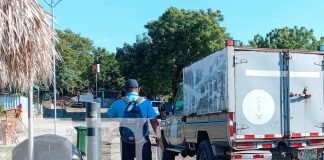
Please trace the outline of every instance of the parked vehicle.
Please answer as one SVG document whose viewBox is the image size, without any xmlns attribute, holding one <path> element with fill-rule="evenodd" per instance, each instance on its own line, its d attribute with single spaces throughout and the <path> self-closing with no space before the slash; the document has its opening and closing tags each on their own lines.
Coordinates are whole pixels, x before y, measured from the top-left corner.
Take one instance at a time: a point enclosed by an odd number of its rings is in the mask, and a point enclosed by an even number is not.
<svg viewBox="0 0 324 160">
<path fill-rule="evenodd" d="M 158 116 L 158 119 L 165 119 L 168 114 L 172 109 L 172 103 L 165 101 L 152 101 L 152 105 L 154 110 Z"/>
<path fill-rule="evenodd" d="M 274 49 L 263 49 L 245 48 L 233 46 L 229 46 L 183 69 L 183 82 L 175 99 L 174 109 L 162 123 L 162 132 L 165 149 L 162 158 L 170 160 L 180 153 L 183 157 L 196 155 L 198 160 L 225 159 L 303 159 L 318 159 L 322 157 L 324 144 L 324 70 L 324 52 L 318 51 L 298 51 Z"/>
<path fill-rule="evenodd" d="M 160 115 L 159 110 L 160 106 L 165 102 L 162 101 L 151 101 L 152 103 L 153 108 L 157 115 Z"/>
</svg>

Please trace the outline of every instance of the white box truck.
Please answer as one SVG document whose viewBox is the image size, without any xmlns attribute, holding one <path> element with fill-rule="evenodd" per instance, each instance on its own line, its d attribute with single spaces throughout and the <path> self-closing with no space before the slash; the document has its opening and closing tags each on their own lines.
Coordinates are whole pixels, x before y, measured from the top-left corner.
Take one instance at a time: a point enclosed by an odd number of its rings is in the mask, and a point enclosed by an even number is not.
<svg viewBox="0 0 324 160">
<path fill-rule="evenodd" d="M 322 159 L 324 143 L 324 80 L 323 76 L 324 64 L 324 52 L 318 51 L 301 51 L 274 49 L 245 48 L 232 46 L 228 46 L 222 50 L 212 54 L 183 69 L 183 82 L 176 97 L 173 109 L 169 111 L 167 118 L 162 121 L 162 130 L 165 149 L 162 159 L 172 159 L 180 153 L 184 156 L 196 156 L 198 160 L 223 159 Z"/>
</svg>

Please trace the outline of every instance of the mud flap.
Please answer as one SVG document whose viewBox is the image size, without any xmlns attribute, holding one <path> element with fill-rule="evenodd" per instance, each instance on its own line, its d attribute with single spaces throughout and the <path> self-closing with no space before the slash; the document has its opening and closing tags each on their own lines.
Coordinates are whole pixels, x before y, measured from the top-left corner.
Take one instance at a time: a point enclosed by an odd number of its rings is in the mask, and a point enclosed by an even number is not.
<svg viewBox="0 0 324 160">
<path fill-rule="evenodd" d="M 297 153 L 296 153 L 292 155 L 296 155 L 299 159 L 304 160 L 316 159 L 320 159 L 321 160 L 323 157 L 323 148 L 302 148 L 297 150 Z"/>
<path fill-rule="evenodd" d="M 293 159 L 306 160 L 323 160 L 323 148 L 318 148 L 306 147 L 304 148 L 286 148 L 286 150 L 285 151 L 277 152 L 279 151 L 272 152 L 272 158 L 278 160 L 289 160 Z"/>
</svg>

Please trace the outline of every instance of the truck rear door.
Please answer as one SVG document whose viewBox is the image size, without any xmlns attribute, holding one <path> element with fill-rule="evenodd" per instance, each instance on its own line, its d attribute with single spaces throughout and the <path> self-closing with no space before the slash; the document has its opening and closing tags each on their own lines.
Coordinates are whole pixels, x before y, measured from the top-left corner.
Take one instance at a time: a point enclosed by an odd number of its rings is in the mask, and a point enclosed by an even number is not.
<svg viewBox="0 0 324 160">
<path fill-rule="evenodd" d="M 282 97 L 281 93 L 282 83 L 281 75 L 282 73 L 280 53 L 253 51 L 235 51 L 235 81 L 236 107 L 235 116 L 236 138 L 239 139 L 275 138 L 282 137 L 282 128 L 281 113 Z"/>
<path fill-rule="evenodd" d="M 289 65 L 290 89 L 291 94 L 290 101 L 290 131 L 291 137 L 295 138 L 300 137 L 315 137 L 323 135 L 324 128 L 323 123 L 324 125 L 324 94 L 323 96 L 324 89 L 323 66 L 323 55 L 307 54 L 299 54 L 295 53 L 290 55 Z"/>
</svg>

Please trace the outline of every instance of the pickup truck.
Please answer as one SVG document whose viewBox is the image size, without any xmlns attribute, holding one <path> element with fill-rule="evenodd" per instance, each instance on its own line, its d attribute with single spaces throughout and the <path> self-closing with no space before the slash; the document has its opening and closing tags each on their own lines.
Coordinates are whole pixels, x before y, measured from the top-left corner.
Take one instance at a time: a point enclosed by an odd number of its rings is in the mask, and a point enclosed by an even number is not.
<svg viewBox="0 0 324 160">
<path fill-rule="evenodd" d="M 183 82 L 178 91 L 173 109 L 167 110 L 168 116 L 162 120 L 162 136 L 165 147 L 162 160 L 173 160 L 180 153 L 183 157 L 190 156 L 196 156 L 197 160 L 228 159 L 323 159 L 324 136 L 324 51 L 301 51 L 272 49 L 246 48 L 228 45 L 222 50 L 212 54 L 183 69 Z"/>
</svg>

